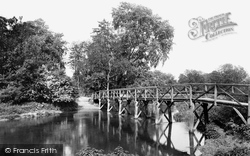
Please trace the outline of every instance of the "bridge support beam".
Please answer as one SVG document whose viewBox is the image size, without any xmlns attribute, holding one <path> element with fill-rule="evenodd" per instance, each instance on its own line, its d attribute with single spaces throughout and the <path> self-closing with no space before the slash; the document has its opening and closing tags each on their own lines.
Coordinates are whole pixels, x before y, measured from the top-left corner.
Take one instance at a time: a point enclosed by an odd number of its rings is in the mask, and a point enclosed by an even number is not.
<svg viewBox="0 0 250 156">
<path fill-rule="evenodd" d="M 168 108 L 168 117 L 169 123 L 172 123 L 172 110 L 171 109 L 172 103 L 168 104 L 171 106 Z"/>
<path fill-rule="evenodd" d="M 134 118 L 137 119 L 138 119 L 141 113 L 141 111 L 139 109 L 139 105 L 140 105 L 138 101 L 135 101 L 135 111 Z"/>
<path fill-rule="evenodd" d="M 208 108 L 208 104 L 207 103 L 203 103 L 202 105 L 204 114 L 204 118 L 205 126 L 209 123 L 209 119 L 208 112 L 209 111 Z"/>
<path fill-rule="evenodd" d="M 122 99 L 120 99 L 118 100 L 119 108 L 119 115 L 121 115 L 124 111 L 123 104 L 122 103 Z"/>
<path fill-rule="evenodd" d="M 101 103 L 102 99 L 100 97 L 98 101 L 99 105 L 99 109 L 101 110 L 104 105 L 102 105 L 102 101 Z"/>
<path fill-rule="evenodd" d="M 160 112 L 160 103 L 158 101 L 154 101 L 155 111 L 155 124 L 160 124 L 161 123 Z"/>
<path fill-rule="evenodd" d="M 110 100 L 108 96 L 107 101 L 107 112 L 110 112 L 112 110 L 113 106 L 110 106 Z"/>
</svg>

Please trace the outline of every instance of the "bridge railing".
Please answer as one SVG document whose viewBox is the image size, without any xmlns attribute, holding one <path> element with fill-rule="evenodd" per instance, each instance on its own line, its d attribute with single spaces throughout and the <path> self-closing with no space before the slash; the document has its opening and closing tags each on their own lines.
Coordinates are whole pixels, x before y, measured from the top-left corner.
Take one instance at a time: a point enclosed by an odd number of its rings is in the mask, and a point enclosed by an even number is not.
<svg viewBox="0 0 250 156">
<path fill-rule="evenodd" d="M 250 94 L 250 84 L 228 84 L 206 83 L 189 83 L 187 84 L 167 84 L 163 86 L 152 86 L 144 87 L 126 88 L 122 88 L 106 90 L 102 90 L 95 92 L 93 97 L 96 99 L 102 99 L 106 98 L 113 99 L 136 99 L 134 100 L 143 99 L 154 99 L 159 100 L 180 101 L 191 100 L 194 102 L 198 100 L 209 100 L 214 102 L 215 105 L 218 102 L 224 102 L 220 100 L 225 100 L 235 102 L 232 104 L 238 104 L 239 106 L 244 105 L 244 106 L 248 105 L 249 98 Z"/>
</svg>

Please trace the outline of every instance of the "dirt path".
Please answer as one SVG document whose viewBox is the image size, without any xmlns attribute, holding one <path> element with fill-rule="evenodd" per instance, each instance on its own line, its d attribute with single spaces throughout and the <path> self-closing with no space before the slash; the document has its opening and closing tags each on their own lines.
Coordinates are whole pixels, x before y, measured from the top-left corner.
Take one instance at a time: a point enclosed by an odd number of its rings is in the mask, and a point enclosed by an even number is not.
<svg viewBox="0 0 250 156">
<path fill-rule="evenodd" d="M 99 109 L 97 105 L 96 104 L 92 104 L 89 100 L 91 98 L 87 97 L 82 97 L 78 98 L 78 102 L 77 100 L 78 105 L 84 109 L 92 110 L 95 109 L 93 110 L 98 110 Z"/>
</svg>

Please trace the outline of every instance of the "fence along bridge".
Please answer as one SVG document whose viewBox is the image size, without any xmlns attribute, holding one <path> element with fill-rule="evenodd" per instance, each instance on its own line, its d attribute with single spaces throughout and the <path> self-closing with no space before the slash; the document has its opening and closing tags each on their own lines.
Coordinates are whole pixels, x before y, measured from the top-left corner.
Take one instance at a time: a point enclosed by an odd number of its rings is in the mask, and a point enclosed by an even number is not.
<svg viewBox="0 0 250 156">
<path fill-rule="evenodd" d="M 162 118 L 159 117 L 163 113 L 165 117 L 171 124 L 172 120 L 172 113 L 171 109 L 176 102 L 180 102 L 188 104 L 190 111 L 194 114 L 192 118 L 192 130 L 195 130 L 200 123 L 204 126 L 209 122 L 209 112 L 214 106 L 219 105 L 232 106 L 236 113 L 241 117 L 242 121 L 246 124 L 250 124 L 250 85 L 246 84 L 227 84 L 205 83 L 191 83 L 189 84 L 168 84 L 164 86 L 141 87 L 131 88 L 125 88 L 105 90 L 101 90 L 92 94 L 94 101 L 98 101 L 100 110 L 106 105 L 108 113 L 109 112 L 116 107 L 114 106 L 118 104 L 118 113 L 120 114 L 127 113 L 131 114 L 130 110 L 127 108 L 133 104 L 134 110 L 134 118 L 136 119 L 142 116 L 148 117 L 147 108 L 149 102 L 153 103 L 154 115 L 156 125 L 161 122 Z M 248 116 L 244 117 L 237 109 L 237 107 L 244 107 L 248 108 Z M 203 111 L 198 111 L 199 108 Z"/>
</svg>

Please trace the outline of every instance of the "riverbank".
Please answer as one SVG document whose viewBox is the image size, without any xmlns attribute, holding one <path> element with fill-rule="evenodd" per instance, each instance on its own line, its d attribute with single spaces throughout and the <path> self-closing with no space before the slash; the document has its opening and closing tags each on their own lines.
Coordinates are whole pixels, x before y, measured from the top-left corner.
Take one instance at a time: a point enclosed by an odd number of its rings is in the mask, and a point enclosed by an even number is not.
<svg viewBox="0 0 250 156">
<path fill-rule="evenodd" d="M 210 110 L 209 115 L 210 122 L 206 127 L 202 126 L 198 126 L 197 129 L 203 132 L 206 138 L 205 145 L 198 147 L 202 154 L 201 156 L 229 156 L 227 155 L 234 156 L 250 156 L 250 125 L 245 125 L 237 118 L 239 118 L 236 113 L 232 112 L 233 108 L 222 106 L 214 106 L 214 108 Z M 183 103 L 176 103 L 176 107 L 179 112 L 174 115 L 174 119 L 178 122 L 189 122 L 190 118 L 193 114 L 189 109 L 188 105 Z M 197 110 L 199 115 L 201 112 Z"/>
<path fill-rule="evenodd" d="M 0 106 L 0 121 L 18 120 L 26 118 L 37 118 L 51 116 L 55 116 L 61 113 L 63 113 L 62 112 L 59 107 L 57 107 L 51 104 L 34 102 L 28 102 L 21 105 L 13 105 L 5 103 L 2 103 Z"/>
</svg>

